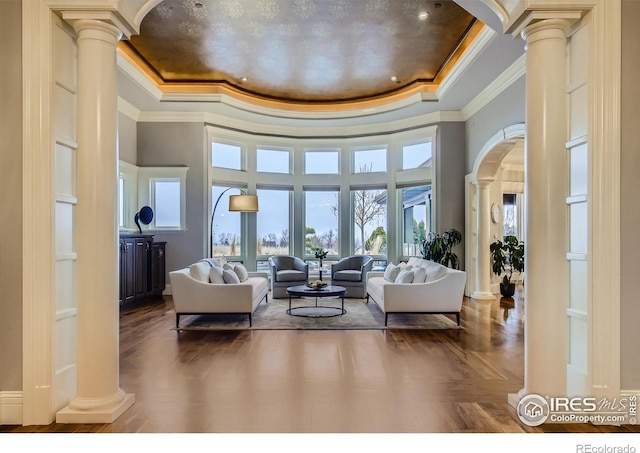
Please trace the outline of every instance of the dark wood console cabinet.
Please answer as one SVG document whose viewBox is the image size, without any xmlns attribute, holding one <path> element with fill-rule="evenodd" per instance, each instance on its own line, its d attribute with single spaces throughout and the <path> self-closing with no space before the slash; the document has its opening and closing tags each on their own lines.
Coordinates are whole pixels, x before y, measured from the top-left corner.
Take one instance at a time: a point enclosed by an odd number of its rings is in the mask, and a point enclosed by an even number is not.
<svg viewBox="0 0 640 453">
<path fill-rule="evenodd" d="M 120 236 L 120 303 L 128 303 L 154 296 L 161 296 L 165 288 L 165 242 L 154 242 L 152 235 L 127 234 Z"/>
</svg>

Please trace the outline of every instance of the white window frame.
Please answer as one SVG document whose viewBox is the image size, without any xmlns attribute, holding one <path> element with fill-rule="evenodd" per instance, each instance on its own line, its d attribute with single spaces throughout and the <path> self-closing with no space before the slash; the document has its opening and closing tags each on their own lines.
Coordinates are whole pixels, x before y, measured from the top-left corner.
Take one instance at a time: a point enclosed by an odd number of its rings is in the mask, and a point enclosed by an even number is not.
<svg viewBox="0 0 640 453">
<path fill-rule="evenodd" d="M 148 227 L 149 231 L 161 232 L 176 231 L 186 231 L 186 177 L 189 167 L 179 167 L 139 167 L 138 185 L 140 208 L 145 205 L 150 206 L 156 212 L 155 201 L 155 181 L 176 181 L 180 182 L 180 225 L 176 227 L 158 227 L 155 223 L 155 215 Z"/>
<path fill-rule="evenodd" d="M 124 214 L 124 218 L 119 230 L 123 232 L 130 232 L 137 231 L 137 228 L 134 222 L 134 218 L 138 204 L 138 179 L 139 167 L 124 161 L 119 161 L 119 180 L 124 179 L 124 193 L 122 198 L 124 202 L 124 206 L 122 210 Z"/>
</svg>

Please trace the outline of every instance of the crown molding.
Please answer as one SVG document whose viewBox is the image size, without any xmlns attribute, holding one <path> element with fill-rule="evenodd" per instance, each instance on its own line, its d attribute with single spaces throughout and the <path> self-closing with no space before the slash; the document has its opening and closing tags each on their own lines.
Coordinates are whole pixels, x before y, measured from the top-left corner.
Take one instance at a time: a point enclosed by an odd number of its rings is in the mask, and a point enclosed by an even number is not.
<svg viewBox="0 0 640 453">
<path fill-rule="evenodd" d="M 140 117 L 141 111 L 120 96 L 119 95 L 117 100 L 118 106 L 118 112 L 122 113 L 130 118 L 135 121 L 138 121 L 139 117 Z"/>
<path fill-rule="evenodd" d="M 496 31 L 485 25 L 476 38 L 469 47 L 462 55 L 454 67 L 441 82 L 436 92 L 436 98 L 440 99 L 449 91 L 477 58 L 498 35 Z"/>
<path fill-rule="evenodd" d="M 425 127 L 444 122 L 463 122 L 461 113 L 457 111 L 446 111 L 436 112 L 390 122 L 373 123 L 351 126 L 343 126 L 297 127 L 257 123 L 208 112 L 171 112 L 157 111 L 155 112 L 141 112 L 138 121 L 143 122 L 195 122 L 240 131 L 248 131 L 256 135 L 266 135 L 297 138 L 324 137 L 351 137 L 390 134 Z"/>
<path fill-rule="evenodd" d="M 526 53 L 522 55 L 491 83 L 484 89 L 461 110 L 465 121 L 469 119 L 487 105 L 501 93 L 519 79 L 526 74 Z"/>
<path fill-rule="evenodd" d="M 118 69 L 144 89 L 148 93 L 159 101 L 163 93 L 155 84 L 152 80 L 147 77 L 144 72 L 137 67 L 126 54 L 123 53 L 120 47 L 117 48 L 117 65 Z"/>
</svg>

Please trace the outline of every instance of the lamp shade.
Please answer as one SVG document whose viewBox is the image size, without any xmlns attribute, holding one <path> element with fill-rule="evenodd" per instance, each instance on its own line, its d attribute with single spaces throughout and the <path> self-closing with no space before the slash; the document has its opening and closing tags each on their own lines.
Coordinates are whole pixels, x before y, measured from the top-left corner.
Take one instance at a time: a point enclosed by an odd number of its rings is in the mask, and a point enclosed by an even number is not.
<svg viewBox="0 0 640 453">
<path fill-rule="evenodd" d="M 229 196 L 229 211 L 244 212 L 258 212 L 258 197 L 255 195 L 249 195 L 243 194 L 241 195 L 233 195 Z"/>
</svg>

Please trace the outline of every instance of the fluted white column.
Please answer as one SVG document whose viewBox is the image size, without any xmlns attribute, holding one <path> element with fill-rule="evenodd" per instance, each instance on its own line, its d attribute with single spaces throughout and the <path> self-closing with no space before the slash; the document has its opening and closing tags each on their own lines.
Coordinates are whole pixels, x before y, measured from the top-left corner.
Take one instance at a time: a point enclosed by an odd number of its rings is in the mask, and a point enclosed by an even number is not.
<svg viewBox="0 0 640 453">
<path fill-rule="evenodd" d="M 490 286 L 490 277 L 491 273 L 490 264 L 490 189 L 491 181 L 485 180 L 479 180 L 476 184 L 477 189 L 476 204 L 477 227 L 476 276 L 475 281 L 476 289 L 470 296 L 475 299 L 495 299 L 495 295 L 491 293 Z"/>
<path fill-rule="evenodd" d="M 566 312 L 569 290 L 567 251 L 567 205 L 566 121 L 565 34 L 570 22 L 560 19 L 548 19 L 528 25 L 521 34 L 526 41 L 526 63 L 527 67 L 526 88 L 526 140 L 525 157 L 527 202 L 526 206 L 525 295 L 525 353 L 524 388 L 520 393 L 556 396 L 566 395 L 566 375 L 568 340 L 568 322 Z"/>
<path fill-rule="evenodd" d="M 64 409 L 57 413 L 56 421 L 62 423 L 110 423 L 134 403 L 134 397 L 119 388 L 119 344 L 118 265 L 117 184 L 118 180 L 116 46 L 122 34 L 117 27 L 99 20 L 83 19 L 72 22 L 78 36 L 78 124 L 77 188 L 78 316 L 77 394 Z"/>
</svg>

